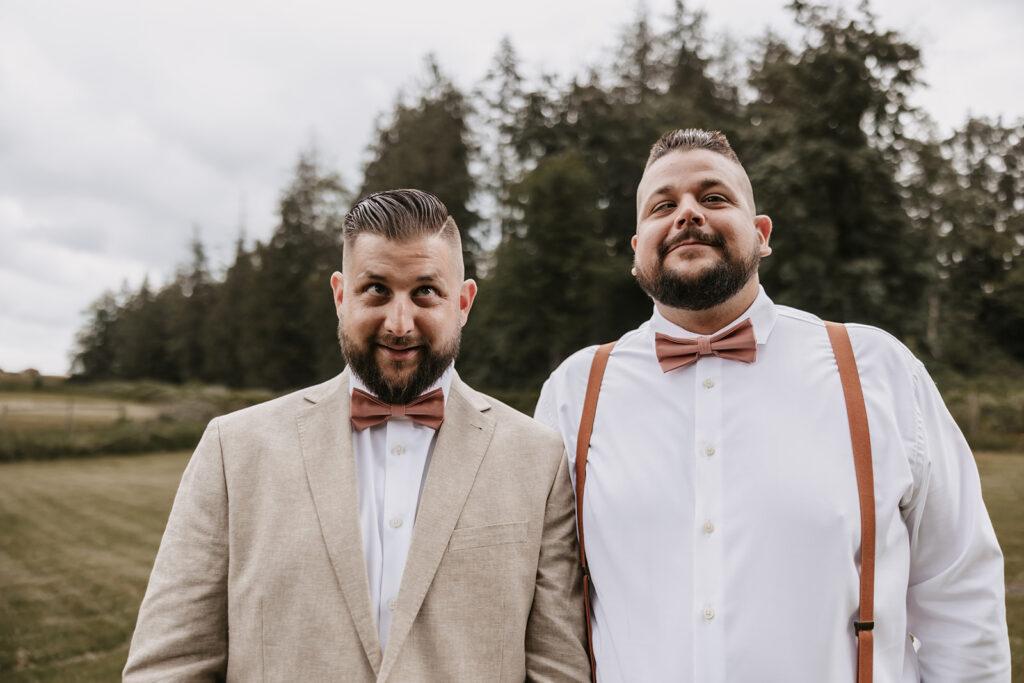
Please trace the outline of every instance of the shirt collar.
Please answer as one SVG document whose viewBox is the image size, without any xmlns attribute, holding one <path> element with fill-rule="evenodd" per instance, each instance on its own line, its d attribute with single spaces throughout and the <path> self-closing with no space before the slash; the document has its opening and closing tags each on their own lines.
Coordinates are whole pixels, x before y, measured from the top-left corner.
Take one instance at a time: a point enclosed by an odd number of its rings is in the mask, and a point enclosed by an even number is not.
<svg viewBox="0 0 1024 683">
<path fill-rule="evenodd" d="M 454 361 L 445 370 L 437 380 L 428 387 L 421 393 L 427 393 L 437 388 L 442 388 L 446 404 L 450 393 L 450 388 L 454 371 Z M 376 393 L 369 389 L 358 375 L 350 368 L 349 394 L 351 395 L 353 390 L 357 388 L 376 397 Z"/>
<path fill-rule="evenodd" d="M 765 291 L 763 286 L 759 286 L 758 294 L 754 301 L 743 313 L 710 335 L 699 335 L 675 324 L 665 318 L 655 306 L 650 326 L 652 341 L 656 333 L 661 333 L 669 336 L 681 337 L 712 336 L 727 329 L 738 322 L 749 317 L 753 325 L 756 341 L 760 346 L 766 343 L 777 319 L 777 312 L 774 304 Z"/>
</svg>

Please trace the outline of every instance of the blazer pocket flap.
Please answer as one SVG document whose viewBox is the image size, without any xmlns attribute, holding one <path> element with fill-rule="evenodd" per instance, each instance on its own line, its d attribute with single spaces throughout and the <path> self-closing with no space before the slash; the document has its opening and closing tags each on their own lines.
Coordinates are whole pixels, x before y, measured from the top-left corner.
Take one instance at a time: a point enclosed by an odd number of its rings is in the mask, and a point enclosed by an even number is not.
<svg viewBox="0 0 1024 683">
<path fill-rule="evenodd" d="M 458 528 L 453 531 L 449 545 L 449 550 L 456 550 L 487 546 L 525 542 L 528 537 L 528 521 L 508 523 L 476 527 Z"/>
</svg>

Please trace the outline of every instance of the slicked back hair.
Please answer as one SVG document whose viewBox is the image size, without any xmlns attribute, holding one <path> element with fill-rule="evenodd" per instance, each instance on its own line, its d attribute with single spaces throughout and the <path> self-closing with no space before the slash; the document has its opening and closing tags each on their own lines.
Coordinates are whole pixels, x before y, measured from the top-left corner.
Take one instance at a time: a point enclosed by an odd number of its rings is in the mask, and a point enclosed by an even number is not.
<svg viewBox="0 0 1024 683">
<path fill-rule="evenodd" d="M 344 250 L 350 249 L 359 235 L 366 234 L 378 235 L 392 241 L 405 241 L 413 238 L 439 236 L 448 241 L 457 257 L 457 270 L 462 273 L 461 237 L 457 226 L 444 204 L 434 195 L 418 189 L 394 189 L 370 194 L 357 202 L 345 217 L 343 224 Z"/>
<path fill-rule="evenodd" d="M 670 152 L 675 151 L 687 151 L 701 149 L 706 150 L 720 154 L 742 166 L 741 162 L 735 153 L 725 135 L 718 131 L 708 131 L 701 129 L 689 128 L 674 130 L 664 133 L 652 147 L 645 167 L 645 171 L 656 161 Z"/>
</svg>

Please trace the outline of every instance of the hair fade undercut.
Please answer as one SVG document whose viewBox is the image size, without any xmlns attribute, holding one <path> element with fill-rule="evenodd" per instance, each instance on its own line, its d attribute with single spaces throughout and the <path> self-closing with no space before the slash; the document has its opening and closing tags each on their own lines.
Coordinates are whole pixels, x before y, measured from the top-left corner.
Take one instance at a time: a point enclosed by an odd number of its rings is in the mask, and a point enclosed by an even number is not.
<svg viewBox="0 0 1024 683">
<path fill-rule="evenodd" d="M 361 234 L 375 234 L 394 241 L 404 241 L 414 237 L 437 235 L 454 242 L 461 242 L 458 229 L 444 204 L 435 195 L 416 189 L 394 189 L 370 194 L 357 202 L 345 217 L 343 224 L 343 238 L 347 246 Z"/>
<path fill-rule="evenodd" d="M 719 131 L 710 131 L 693 128 L 672 130 L 663 134 L 652 147 L 645 167 L 645 171 L 656 161 L 670 152 L 675 151 L 687 151 L 701 149 L 717 153 L 742 166 L 740 161 L 725 135 Z"/>
</svg>

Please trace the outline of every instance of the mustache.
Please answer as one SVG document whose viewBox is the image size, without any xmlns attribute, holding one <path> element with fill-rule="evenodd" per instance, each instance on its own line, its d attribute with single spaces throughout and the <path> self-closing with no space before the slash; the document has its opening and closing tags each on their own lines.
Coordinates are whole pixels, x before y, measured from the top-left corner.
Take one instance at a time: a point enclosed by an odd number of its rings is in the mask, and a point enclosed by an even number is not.
<svg viewBox="0 0 1024 683">
<path fill-rule="evenodd" d="M 658 254 L 660 259 L 664 259 L 668 252 L 676 246 L 684 242 L 691 241 L 700 243 L 719 248 L 725 249 L 726 246 L 724 238 L 717 234 L 713 233 L 705 233 L 695 228 L 691 227 L 684 230 L 671 239 L 662 243 L 658 248 Z"/>
<path fill-rule="evenodd" d="M 418 346 L 425 346 L 426 342 L 423 337 L 416 335 L 397 336 L 388 334 L 382 334 L 374 337 L 372 340 L 373 344 L 402 349 Z"/>
</svg>

